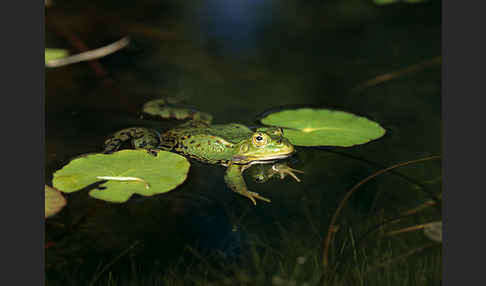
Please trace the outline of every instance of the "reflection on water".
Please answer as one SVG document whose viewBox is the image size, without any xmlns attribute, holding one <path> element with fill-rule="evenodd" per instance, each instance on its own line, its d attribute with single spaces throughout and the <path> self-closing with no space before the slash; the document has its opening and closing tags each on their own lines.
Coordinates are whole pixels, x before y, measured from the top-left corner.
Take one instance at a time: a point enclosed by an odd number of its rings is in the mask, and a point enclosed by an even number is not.
<svg viewBox="0 0 486 286">
<path fill-rule="evenodd" d="M 114 85 L 104 85 L 89 64 L 80 64 L 46 71 L 46 182 L 50 182 L 53 173 L 77 155 L 101 151 L 104 136 L 125 127 L 140 125 L 165 129 L 179 123 L 140 118 L 142 103 L 157 97 L 183 93 L 188 96 L 187 105 L 212 114 L 216 123 L 238 122 L 256 127 L 256 117 L 266 110 L 287 106 L 313 106 L 341 109 L 368 117 L 382 124 L 388 130 L 385 138 L 356 148 L 329 151 L 316 148 L 299 148 L 289 162 L 293 169 L 305 170 L 301 184 L 289 178 L 259 184 L 246 175 L 249 189 L 272 199 L 271 205 L 262 202 L 253 207 L 247 199 L 231 192 L 223 182 L 224 168 L 191 161 L 190 179 L 170 193 L 150 198 L 134 198 L 125 204 L 110 204 L 92 199 L 84 192 L 68 194 L 68 205 L 59 215 L 46 222 L 46 241 L 54 241 L 56 245 L 46 250 L 47 285 L 86 285 L 94 279 L 101 285 L 183 285 L 236 284 L 248 280 L 248 285 L 311 285 L 323 278 L 322 255 L 330 220 L 342 198 L 352 186 L 383 167 L 441 153 L 440 65 L 434 65 L 357 92 L 352 89 L 365 81 L 440 56 L 440 1 L 414 5 L 401 4 L 383 8 L 376 7 L 369 1 L 229 1 L 215 0 L 193 3 L 178 1 L 146 1 L 136 2 L 108 1 L 94 5 L 58 2 L 46 10 L 46 18 L 60 25 L 91 47 L 101 46 L 124 35 L 131 36 L 132 46 L 99 61 Z M 438 285 L 440 274 L 440 248 L 432 246 L 388 265 L 388 260 L 428 245 L 430 241 L 419 231 L 390 236 L 383 234 L 441 219 L 439 211 L 428 203 L 431 199 L 427 193 L 441 192 L 441 168 L 439 159 L 396 169 L 367 182 L 351 197 L 338 219 L 329 254 L 333 282 L 352 285 L 367 283 L 371 285 Z M 46 25 L 46 45 L 71 49 L 69 41 L 51 25 Z"/>
<path fill-rule="evenodd" d="M 270 15 L 264 13 L 266 9 L 272 9 L 272 1 L 260 1 L 256 0 L 242 1 L 209 0 L 197 11 L 198 21 L 200 24 L 197 28 L 200 35 L 204 35 L 209 41 L 217 42 L 220 51 L 224 54 L 229 54 L 237 57 L 242 54 L 245 55 L 254 54 L 258 48 L 258 32 L 262 24 Z"/>
</svg>

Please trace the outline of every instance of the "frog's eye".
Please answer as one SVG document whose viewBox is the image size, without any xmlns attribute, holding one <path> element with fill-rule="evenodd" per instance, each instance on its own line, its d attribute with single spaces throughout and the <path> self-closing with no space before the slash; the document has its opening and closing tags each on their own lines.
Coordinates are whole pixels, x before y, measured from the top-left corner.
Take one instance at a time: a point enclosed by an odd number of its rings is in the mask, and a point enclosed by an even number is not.
<svg viewBox="0 0 486 286">
<path fill-rule="evenodd" d="M 258 147 L 265 145 L 267 142 L 267 136 L 261 133 L 258 133 L 254 135 L 252 139 L 254 145 Z"/>
</svg>

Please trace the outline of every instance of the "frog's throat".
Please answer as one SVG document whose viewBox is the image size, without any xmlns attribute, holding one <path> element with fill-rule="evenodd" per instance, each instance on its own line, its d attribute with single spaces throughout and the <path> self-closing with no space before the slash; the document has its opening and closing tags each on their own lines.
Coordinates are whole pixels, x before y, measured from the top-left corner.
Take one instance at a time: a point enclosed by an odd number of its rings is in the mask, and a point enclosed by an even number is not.
<svg viewBox="0 0 486 286">
<path fill-rule="evenodd" d="M 289 157 L 294 153 L 287 153 L 289 154 L 284 154 L 272 156 L 268 156 L 263 158 L 255 157 L 248 156 L 236 155 L 232 158 L 231 162 L 235 164 L 245 165 L 258 164 L 272 163 L 278 160 L 284 159 Z"/>
</svg>

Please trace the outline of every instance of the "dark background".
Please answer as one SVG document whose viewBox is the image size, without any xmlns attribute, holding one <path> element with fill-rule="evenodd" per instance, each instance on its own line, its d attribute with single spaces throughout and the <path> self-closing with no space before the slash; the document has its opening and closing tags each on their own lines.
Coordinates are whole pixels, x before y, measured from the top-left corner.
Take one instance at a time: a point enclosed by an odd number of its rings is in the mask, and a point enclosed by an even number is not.
<svg viewBox="0 0 486 286">
<path fill-rule="evenodd" d="M 246 199 L 229 192 L 223 181 L 224 168 L 192 162 L 189 180 L 178 190 L 150 199 L 133 199 L 124 205 L 114 205 L 90 199 L 86 191 L 69 195 L 67 208 L 50 222 L 71 225 L 84 219 L 77 229 L 58 242 L 59 251 L 46 250 L 46 263 L 55 280 L 70 269 L 84 269 L 79 273 L 91 273 L 105 257 L 112 257 L 136 241 L 144 242 L 137 250 L 138 264 L 156 260 L 167 266 L 179 258 L 185 245 L 196 245 L 202 253 L 220 249 L 231 257 L 242 255 L 241 247 L 257 236 L 275 246 L 282 241 L 278 227 L 283 226 L 288 232 L 300 234 L 293 241 L 312 241 L 308 217 L 317 225 L 318 233 L 325 234 L 329 220 L 339 201 L 355 183 L 379 169 L 396 163 L 441 154 L 442 134 L 441 107 L 441 64 L 422 65 L 441 56 L 441 1 L 432 1 L 413 5 L 405 3 L 381 7 L 365 0 L 325 1 L 221 1 L 188 2 L 176 1 L 107 1 L 99 2 L 58 1 L 46 10 L 46 47 L 65 48 L 77 54 L 74 36 L 92 50 L 128 35 L 133 41 L 128 48 L 98 61 L 105 73 L 96 72 L 92 64 L 82 63 L 45 71 L 45 180 L 50 186 L 53 173 L 76 156 L 99 151 L 105 136 L 119 129 L 133 125 L 154 124 L 139 118 L 142 103 L 153 98 L 183 93 L 189 97 L 187 105 L 211 113 L 217 123 L 238 122 L 254 126 L 258 115 L 269 109 L 299 105 L 341 109 L 371 118 L 387 128 L 387 135 L 380 140 L 355 148 L 333 151 L 300 148 L 292 166 L 306 171 L 301 184 L 288 180 L 259 185 L 248 180 L 249 188 L 273 199 L 271 205 L 261 203 L 253 208 Z M 351 227 L 382 211 L 389 216 L 423 202 L 428 197 L 397 176 L 385 175 L 367 184 L 352 199 L 344 216 Z M 436 194 L 441 190 L 441 161 L 432 161 L 399 169 L 403 174 L 425 184 Z M 356 90 L 360 84 L 380 75 L 400 71 L 414 65 L 423 67 L 375 86 Z M 47 224 L 46 241 L 56 238 L 63 230 Z M 160 128 L 174 126 L 176 122 L 160 122 Z M 235 224 L 242 226 L 236 235 L 231 230 Z"/>
</svg>

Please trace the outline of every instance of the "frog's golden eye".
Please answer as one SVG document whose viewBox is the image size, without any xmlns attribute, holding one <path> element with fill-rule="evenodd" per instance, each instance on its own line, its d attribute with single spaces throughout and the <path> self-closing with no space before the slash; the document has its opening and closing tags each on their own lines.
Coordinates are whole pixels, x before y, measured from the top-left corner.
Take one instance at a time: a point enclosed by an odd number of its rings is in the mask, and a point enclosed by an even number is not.
<svg viewBox="0 0 486 286">
<path fill-rule="evenodd" d="M 254 135 L 252 139 L 254 145 L 258 147 L 262 146 L 266 144 L 268 139 L 265 135 L 261 133 L 258 133 Z"/>
</svg>

